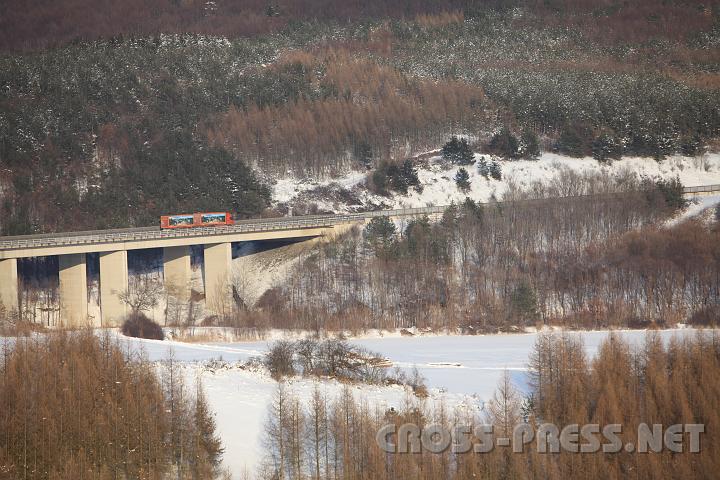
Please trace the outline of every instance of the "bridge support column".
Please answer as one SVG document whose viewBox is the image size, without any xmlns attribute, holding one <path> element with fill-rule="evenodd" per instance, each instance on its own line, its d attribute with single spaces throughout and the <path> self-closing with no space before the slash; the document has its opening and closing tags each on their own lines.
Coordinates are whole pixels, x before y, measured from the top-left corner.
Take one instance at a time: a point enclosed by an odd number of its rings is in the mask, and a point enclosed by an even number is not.
<svg viewBox="0 0 720 480">
<path fill-rule="evenodd" d="M 190 246 L 176 246 L 174 247 L 165 247 L 163 250 L 163 259 L 164 281 L 165 287 L 179 302 L 186 302 L 190 300 L 191 262 Z"/>
<path fill-rule="evenodd" d="M 102 318 L 101 326 L 106 327 L 112 327 L 121 325 L 128 312 L 128 308 L 126 304 L 120 300 L 120 294 L 128 289 L 128 270 L 127 251 L 122 250 L 113 252 L 103 252 L 99 254 L 100 274 L 100 291 L 101 313 Z"/>
<path fill-rule="evenodd" d="M 7 312 L 19 311 L 18 288 L 17 261 L 16 257 L 10 259 L 0 260 L 0 302 L 5 308 Z"/>
<path fill-rule="evenodd" d="M 83 252 L 79 254 L 71 254 L 59 255 L 59 279 L 60 301 L 60 320 L 62 325 L 69 327 L 86 326 L 88 318 L 87 280 L 86 265 L 86 256 Z"/>
<path fill-rule="evenodd" d="M 231 243 L 208 244 L 204 246 L 204 258 L 205 276 L 204 274 L 206 307 L 217 314 L 223 314 L 228 313 L 231 308 L 231 299 L 230 270 L 232 258 L 232 250 Z"/>
</svg>

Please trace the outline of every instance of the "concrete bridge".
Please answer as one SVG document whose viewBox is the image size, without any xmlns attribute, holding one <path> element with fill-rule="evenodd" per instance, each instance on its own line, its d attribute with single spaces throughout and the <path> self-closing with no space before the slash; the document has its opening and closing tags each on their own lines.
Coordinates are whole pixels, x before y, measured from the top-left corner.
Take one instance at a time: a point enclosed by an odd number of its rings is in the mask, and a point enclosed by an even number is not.
<svg viewBox="0 0 720 480">
<path fill-rule="evenodd" d="M 162 230 L 158 227 L 149 227 L 5 237 L 0 237 L 0 302 L 9 310 L 19 310 L 18 291 L 18 259 L 45 256 L 59 256 L 60 317 L 66 326 L 86 325 L 88 319 L 86 253 L 99 253 L 100 281 L 101 326 L 117 326 L 127 313 L 127 307 L 118 296 L 128 288 L 128 270 L 127 251 L 154 248 L 163 248 L 163 271 L 166 284 L 171 283 L 180 287 L 181 295 L 190 298 L 189 284 L 191 275 L 190 246 L 203 245 L 206 299 L 228 297 L 230 293 L 227 285 L 231 261 L 231 243 L 264 240 L 330 238 L 356 225 L 361 225 L 374 217 L 400 218 L 442 214 L 448 206 L 435 206 L 422 208 L 377 211 L 353 214 L 325 215 L 244 220 L 231 226 Z M 685 188 L 687 195 L 720 194 L 720 184 Z"/>
</svg>

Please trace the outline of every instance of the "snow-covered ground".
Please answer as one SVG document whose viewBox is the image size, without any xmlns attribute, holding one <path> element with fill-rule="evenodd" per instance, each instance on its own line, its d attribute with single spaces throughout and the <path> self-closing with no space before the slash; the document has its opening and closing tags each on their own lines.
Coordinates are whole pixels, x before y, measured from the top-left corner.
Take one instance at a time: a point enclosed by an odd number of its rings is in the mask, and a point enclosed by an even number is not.
<svg viewBox="0 0 720 480">
<path fill-rule="evenodd" d="M 253 471 L 262 457 L 261 437 L 268 407 L 277 384 L 263 370 L 240 367 L 237 363 L 261 356 L 268 346 L 267 341 L 228 343 L 198 344 L 120 338 L 130 350 L 143 351 L 152 361 L 163 361 L 172 353 L 175 359 L 184 363 L 188 380 L 202 378 L 210 403 L 216 414 L 218 430 L 225 447 L 224 462 L 236 479 L 246 471 Z M 526 390 L 526 374 L 528 357 L 538 333 L 516 334 L 465 336 L 449 336 L 441 335 L 406 337 L 391 336 L 350 339 L 352 343 L 368 348 L 391 360 L 394 366 L 409 372 L 415 367 L 424 376 L 430 391 L 429 405 L 443 402 L 450 411 L 457 409 L 479 413 L 485 401 L 490 399 L 504 369 L 508 369 L 517 387 Z M 401 386 L 352 385 L 351 389 L 357 398 L 379 408 L 402 407 L 409 393 Z M 582 337 L 588 356 L 594 356 L 607 331 L 570 332 L 570 334 Z M 291 391 L 305 402 L 310 398 L 316 382 L 308 379 L 294 379 L 289 384 Z M 343 385 L 333 380 L 323 380 L 318 384 L 330 399 L 342 392 Z M 643 331 L 623 331 L 622 335 L 633 343 L 640 343 L 647 334 Z M 691 328 L 659 331 L 664 340 L 676 335 L 695 334 Z M 205 362 L 221 358 L 230 364 L 230 368 L 207 368 Z"/>
<path fill-rule="evenodd" d="M 690 205 L 681 213 L 667 222 L 665 225 L 672 226 L 688 219 L 697 217 L 708 211 L 710 209 L 720 204 L 720 195 L 709 195 L 705 196 L 697 196 L 690 199 Z"/>
<path fill-rule="evenodd" d="M 502 170 L 502 180 L 485 179 L 478 171 L 477 164 L 465 167 L 470 176 L 471 189 L 467 194 L 460 191 L 455 184 L 454 177 L 460 167 L 449 167 L 437 157 L 430 158 L 426 165 L 420 164 L 418 176 L 423 188 L 421 193 L 412 190 L 406 195 L 395 194 L 390 197 L 382 197 L 369 192 L 364 184 L 367 172 L 353 171 L 339 178 L 321 181 L 288 177 L 277 181 L 273 187 L 273 202 L 292 205 L 298 201 L 315 203 L 321 211 L 345 212 L 375 205 L 384 205 L 390 208 L 412 208 L 463 202 L 466 196 L 476 201 L 486 202 L 494 196 L 499 201 L 512 183 L 524 190 L 537 181 L 549 185 L 565 171 L 602 174 L 610 176 L 620 176 L 630 173 L 637 177 L 662 178 L 679 178 L 685 186 L 693 186 L 720 183 L 720 154 L 716 153 L 695 157 L 671 156 L 659 162 L 651 158 L 627 157 L 605 165 L 592 158 L 575 158 L 544 152 L 538 160 L 505 160 L 484 155 L 488 161 L 497 160 Z M 348 205 L 339 194 L 330 199 L 325 195 L 311 193 L 319 187 L 324 187 L 349 190 L 358 201 L 356 205 Z M 475 154 L 476 161 L 483 155 Z"/>
</svg>

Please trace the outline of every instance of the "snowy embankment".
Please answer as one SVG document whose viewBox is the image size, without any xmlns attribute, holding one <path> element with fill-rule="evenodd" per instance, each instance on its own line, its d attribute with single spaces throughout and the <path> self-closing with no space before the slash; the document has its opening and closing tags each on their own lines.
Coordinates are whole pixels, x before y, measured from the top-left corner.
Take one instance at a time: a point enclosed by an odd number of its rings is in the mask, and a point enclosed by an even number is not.
<svg viewBox="0 0 720 480">
<path fill-rule="evenodd" d="M 485 202 L 494 197 L 500 201 L 511 184 L 525 190 L 537 181 L 549 185 L 566 172 L 603 174 L 611 177 L 631 175 L 654 179 L 678 177 L 685 186 L 693 186 L 720 183 L 720 154 L 716 153 L 695 157 L 671 156 L 659 162 L 651 158 L 627 157 L 609 164 L 601 163 L 592 158 L 575 158 L 544 152 L 538 160 L 505 160 L 487 155 L 475 154 L 476 161 L 483 155 L 488 161 L 497 160 L 502 170 L 502 180 L 486 179 L 478 172 L 477 164 L 465 167 L 470 176 L 471 190 L 466 194 L 460 191 L 454 181 L 459 166 L 450 166 L 439 157 L 430 158 L 427 163 L 420 162 L 418 166 L 418 176 L 422 186 L 422 193 L 411 190 L 407 195 L 395 194 L 389 197 L 380 196 L 368 191 L 365 185 L 367 172 L 354 171 L 336 179 L 319 181 L 312 179 L 285 178 L 277 181 L 273 187 L 273 201 L 278 204 L 294 205 L 298 203 L 315 203 L 320 211 L 341 213 L 381 205 L 387 208 L 412 208 L 463 202 L 467 196 L 476 201 Z M 337 195 L 338 190 L 344 190 L 352 195 Z M 335 194 L 327 194 L 329 189 Z"/>
<path fill-rule="evenodd" d="M 262 433 L 268 407 L 277 385 L 263 369 L 244 367 L 239 363 L 262 355 L 267 349 L 267 341 L 214 344 L 198 344 L 132 339 L 120 337 L 130 350 L 143 351 L 151 361 L 164 361 L 172 354 L 177 361 L 182 362 L 189 382 L 201 378 L 216 416 L 218 430 L 225 447 L 224 463 L 238 479 L 247 471 L 252 472 L 263 458 Z M 430 395 L 426 401 L 429 407 L 442 401 L 450 412 L 480 414 L 485 401 L 491 398 L 503 370 L 508 369 L 517 387 L 523 391 L 527 391 L 526 376 L 528 358 L 538 333 L 519 334 L 459 336 L 376 337 L 352 339 L 352 343 L 372 350 L 391 360 L 393 366 L 408 372 L 415 368 L 425 377 Z M 357 398 L 379 409 L 401 408 L 409 394 L 405 388 L 398 386 L 351 385 L 351 390 Z M 303 401 L 308 403 L 316 383 L 330 400 L 340 395 L 344 385 L 334 380 L 292 379 L 288 388 Z M 593 357 L 608 331 L 569 332 L 582 338 L 588 356 Z M 622 331 L 622 336 L 634 343 L 640 343 L 647 334 L 643 331 Z M 660 335 L 666 340 L 672 336 L 694 334 L 693 329 L 660 330 Z M 208 361 L 223 359 L 228 365 L 219 367 Z"/>
<path fill-rule="evenodd" d="M 720 195 L 709 195 L 707 196 L 699 196 L 691 198 L 689 206 L 681 213 L 675 217 L 667 221 L 666 225 L 670 227 L 678 224 L 688 219 L 702 216 L 702 214 L 707 212 L 710 209 L 720 204 Z"/>
</svg>

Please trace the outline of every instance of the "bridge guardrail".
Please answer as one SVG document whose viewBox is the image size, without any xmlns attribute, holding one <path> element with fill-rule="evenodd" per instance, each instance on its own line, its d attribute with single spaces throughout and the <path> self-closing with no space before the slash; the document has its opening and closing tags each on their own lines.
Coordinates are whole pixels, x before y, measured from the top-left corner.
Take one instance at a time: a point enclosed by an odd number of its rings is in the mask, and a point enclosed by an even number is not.
<svg viewBox="0 0 720 480">
<path fill-rule="evenodd" d="M 286 217 L 239 221 L 234 226 L 218 227 L 200 227 L 189 229 L 163 230 L 158 227 L 143 227 L 128 229 L 120 229 L 35 235 L 14 237 L 0 237 L 0 250 L 6 250 L 106 243 L 118 243 L 157 239 L 199 237 L 211 237 L 226 234 L 280 230 L 327 227 L 339 224 L 360 221 L 382 216 L 391 217 L 407 217 L 425 215 L 441 214 L 449 207 L 446 205 L 425 207 L 374 211 L 368 212 L 333 215 L 318 215 L 303 217 Z M 720 184 L 686 187 L 682 190 L 686 194 L 720 192 Z M 532 201 L 540 201 L 553 199 L 537 199 Z M 587 199 L 596 195 L 582 196 Z M 560 198 L 578 198 L 576 197 L 556 197 Z"/>
<path fill-rule="evenodd" d="M 720 184 L 716 184 L 712 185 L 699 186 L 689 187 L 683 187 L 683 193 L 687 194 L 688 193 L 709 193 L 717 191 L 720 192 Z"/>
</svg>

